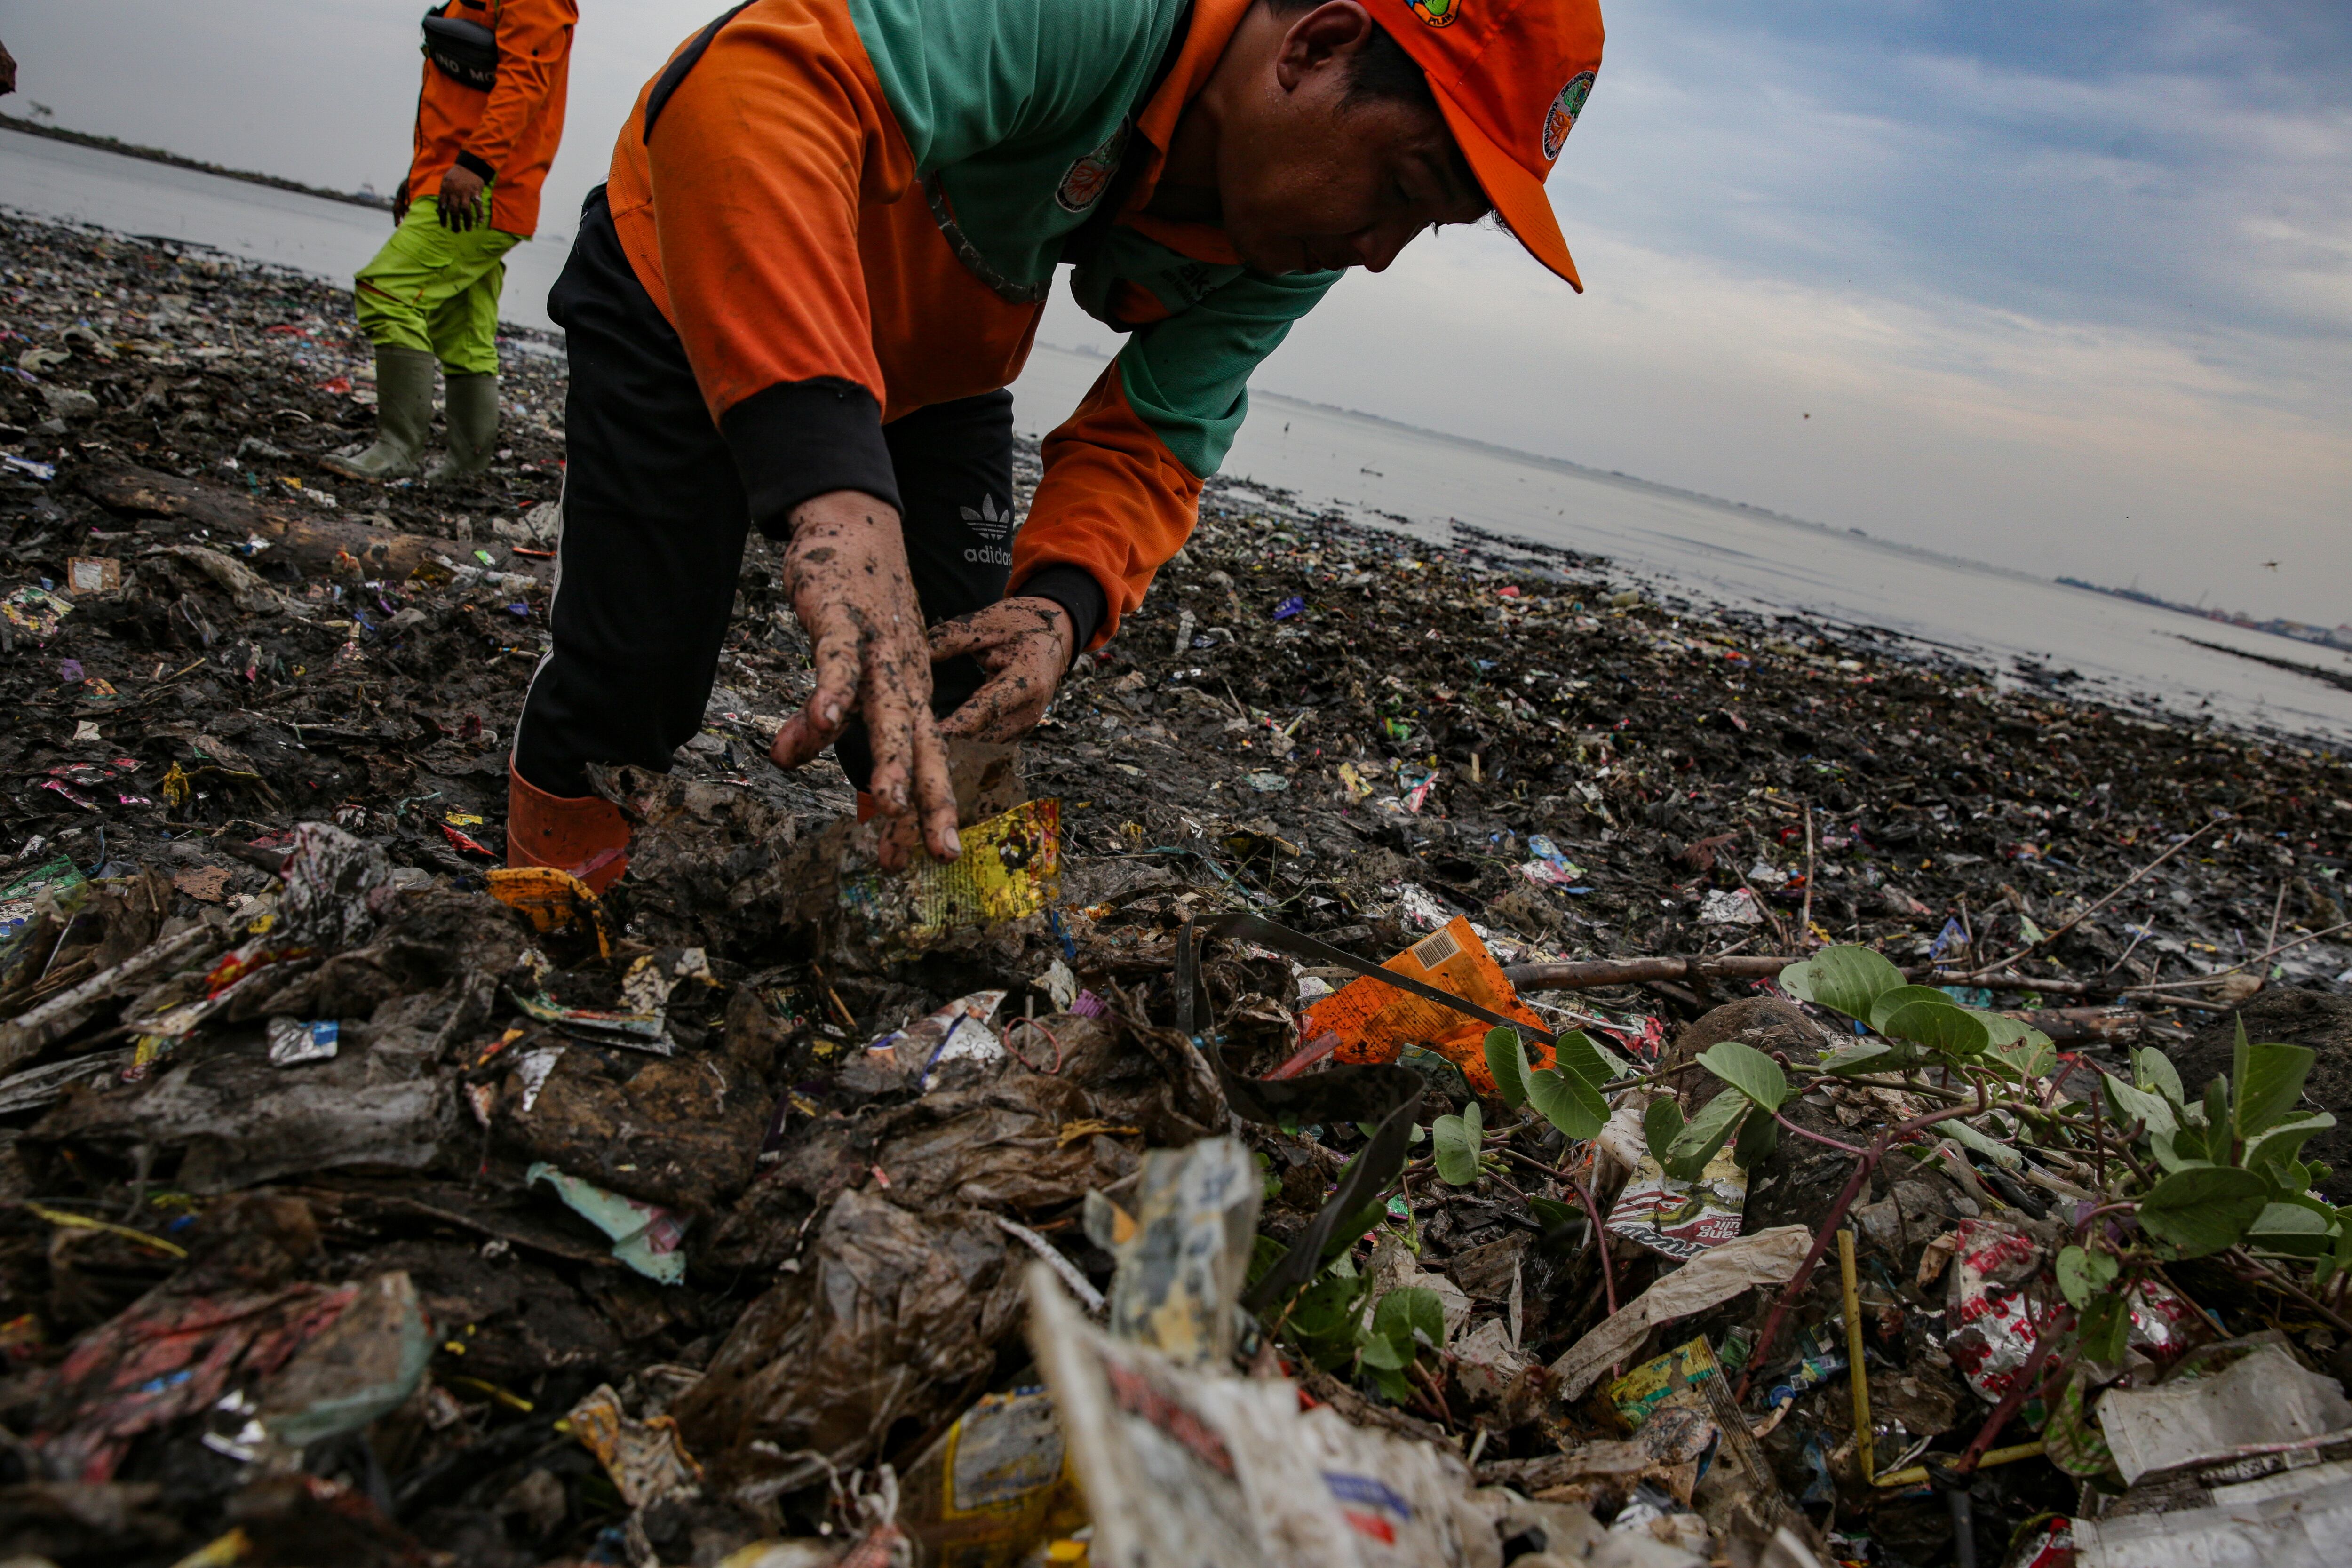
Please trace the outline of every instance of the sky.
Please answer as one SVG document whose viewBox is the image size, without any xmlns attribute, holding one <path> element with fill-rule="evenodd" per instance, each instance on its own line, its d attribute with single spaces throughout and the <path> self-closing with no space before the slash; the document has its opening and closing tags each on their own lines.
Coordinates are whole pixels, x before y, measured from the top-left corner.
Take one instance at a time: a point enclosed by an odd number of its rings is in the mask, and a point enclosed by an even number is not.
<svg viewBox="0 0 2352 1568">
<path fill-rule="evenodd" d="M 1348 279 L 1261 368 L 1255 384 L 2046 575 L 2069 575 L 2328 625 L 2352 620 L 2352 8 L 2334 0 L 1603 0 L 1610 38 L 1596 86 L 1549 186 L 1589 289 L 1577 297 L 1491 229 L 1450 229 L 1417 242 L 1387 274 Z M 20 93 L 0 110 L 47 104 L 58 123 L 331 186 L 389 188 L 404 172 L 417 75 L 416 1 L 0 0 L 0 37 L 20 60 Z M 575 50 L 568 136 L 550 183 L 545 242 L 560 244 L 641 83 L 721 0 L 586 1 Z M 1041 339 L 1108 347 L 1111 337 L 1058 297 Z"/>
</svg>

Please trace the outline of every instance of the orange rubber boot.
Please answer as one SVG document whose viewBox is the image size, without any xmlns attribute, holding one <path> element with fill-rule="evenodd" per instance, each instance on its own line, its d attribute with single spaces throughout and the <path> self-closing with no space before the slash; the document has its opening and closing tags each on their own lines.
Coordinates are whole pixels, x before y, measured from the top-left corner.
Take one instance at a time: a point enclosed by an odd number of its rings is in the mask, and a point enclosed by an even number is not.
<svg viewBox="0 0 2352 1568">
<path fill-rule="evenodd" d="M 557 797 L 522 780 L 510 763 L 507 853 L 509 867 L 543 866 L 566 871 L 600 894 L 627 868 L 631 827 L 617 807 L 599 796 Z"/>
</svg>

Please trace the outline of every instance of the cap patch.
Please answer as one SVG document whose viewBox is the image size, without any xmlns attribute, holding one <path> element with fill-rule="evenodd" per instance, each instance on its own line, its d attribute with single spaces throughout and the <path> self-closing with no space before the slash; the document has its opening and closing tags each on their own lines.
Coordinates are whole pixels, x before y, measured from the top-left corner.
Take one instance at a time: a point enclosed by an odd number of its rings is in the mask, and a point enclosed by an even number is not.
<svg viewBox="0 0 2352 1568">
<path fill-rule="evenodd" d="M 1441 28 L 1451 26 L 1460 15 L 1460 0 L 1408 0 L 1409 7 L 1417 17 L 1431 27 Z"/>
<path fill-rule="evenodd" d="M 1588 98 L 1594 81 L 1595 71 L 1588 69 L 1577 74 L 1564 86 L 1548 110 L 1542 132 L 1542 152 L 1547 162 L 1556 160 Z"/>
</svg>

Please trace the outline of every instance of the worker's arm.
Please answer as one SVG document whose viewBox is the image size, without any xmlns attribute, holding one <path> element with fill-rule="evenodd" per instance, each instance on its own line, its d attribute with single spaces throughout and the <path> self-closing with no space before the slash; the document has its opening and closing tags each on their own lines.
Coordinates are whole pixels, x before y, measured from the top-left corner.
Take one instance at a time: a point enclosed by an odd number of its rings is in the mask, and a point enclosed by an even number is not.
<svg viewBox="0 0 2352 1568">
<path fill-rule="evenodd" d="M 869 788 L 886 817 L 917 816 L 935 856 L 957 854 L 954 801 L 929 701 L 929 658 L 899 531 L 898 492 L 881 428 L 882 387 L 856 236 L 860 201 L 907 190 L 915 163 L 848 32 L 839 36 L 764 21 L 756 11 L 724 27 L 666 101 L 645 145 L 667 310 L 743 484 L 752 523 L 785 545 L 785 585 L 811 647 L 817 684 L 807 704 L 779 731 L 771 754 L 785 768 L 807 763 L 861 714 L 871 734 L 876 764 Z"/>
<path fill-rule="evenodd" d="M 1338 278 L 1331 272 L 1275 278 L 1234 268 L 1206 268 L 1122 228 L 1079 277 L 1079 298 L 1110 315 L 1108 300 L 1143 301 L 1153 312 L 1174 311 L 1136 331 L 1075 413 L 1043 444 L 1045 472 L 1015 543 L 1007 597 L 1000 605 L 933 629 L 933 658 L 974 653 L 992 679 L 943 723 L 945 731 L 1003 740 L 1034 726 L 1076 652 L 1107 642 L 1122 616 L 1139 606 L 1153 575 L 1190 537 L 1204 478 L 1219 468 L 1247 410 L 1247 376 Z"/>
<path fill-rule="evenodd" d="M 742 479 L 754 525 L 788 540 L 787 584 L 818 665 L 816 693 L 778 734 L 772 755 L 788 768 L 809 760 L 862 712 L 877 755 L 872 791 L 886 817 L 916 810 L 935 855 L 954 854 L 954 809 L 929 698 L 929 658 L 898 530 L 897 485 L 879 421 L 885 399 L 859 250 L 858 208 L 908 198 L 918 172 L 1036 134 L 1039 121 L 1102 119 L 1104 82 L 1145 68 L 1159 46 L 1132 18 L 1155 13 L 1086 0 L 987 6 L 943 3 L 876 8 L 873 33 L 851 30 L 851 6 L 810 23 L 756 5 L 722 28 L 667 100 L 645 144 L 667 312 Z"/>
<path fill-rule="evenodd" d="M 442 220 L 453 228 L 467 229 L 489 221 L 481 203 L 482 192 L 507 161 L 530 121 L 546 101 L 570 46 L 578 14 L 575 0 L 504 0 L 496 12 L 495 32 L 499 58 L 497 76 L 481 117 L 445 178 L 438 195 Z"/>
<path fill-rule="evenodd" d="M 1147 300 L 1170 314 L 1136 331 L 1076 412 L 1044 444 L 1045 473 L 1015 546 L 1011 591 L 1067 578 L 1058 568 L 1083 568 L 1103 595 L 1100 609 L 1090 621 L 1079 611 L 1082 647 L 1096 646 L 1114 633 L 1119 618 L 1138 606 L 1155 572 L 1181 548 L 1194 524 L 1202 482 L 1219 468 L 1247 411 L 1247 378 L 1339 276 L 1333 272 L 1272 277 L 1237 268 L 1206 268 L 1120 228 L 1076 281 L 1080 300 L 1108 316 L 1113 300 Z"/>
</svg>

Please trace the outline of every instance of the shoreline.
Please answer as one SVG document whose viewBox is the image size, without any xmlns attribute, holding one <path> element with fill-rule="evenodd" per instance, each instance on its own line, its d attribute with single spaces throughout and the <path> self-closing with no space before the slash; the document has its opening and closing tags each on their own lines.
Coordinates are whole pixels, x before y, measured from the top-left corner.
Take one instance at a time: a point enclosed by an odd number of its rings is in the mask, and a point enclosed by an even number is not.
<svg viewBox="0 0 2352 1568">
<path fill-rule="evenodd" d="M 234 169 L 155 148 L 0 113 L 0 129 L 77 145 L 131 158 L 378 211 L 391 212 L 393 198 L 355 192 L 340 192 L 257 172 Z"/>
<path fill-rule="evenodd" d="M 1695 920 L 1722 825 L 1810 805 L 1872 858 L 1866 879 L 1833 889 L 1832 931 L 1935 920 L 1902 941 L 1906 963 L 1963 907 L 2055 924 L 2027 911 L 2084 897 L 2149 833 L 2275 815 L 2262 839 L 2292 842 L 2314 931 L 2345 892 L 2352 763 L 2329 738 L 2133 703 L 2046 669 L 2002 669 L 1982 654 L 1804 612 L 1708 605 L 1697 587 L 1461 523 L 1440 539 L 1349 518 L 1258 479 L 1211 479 L 1194 539 L 1105 650 L 1081 659 L 1028 750 L 1033 787 L 1069 795 L 1074 853 L 1123 853 L 1127 824 L 1155 845 L 1192 839 L 1210 817 L 1249 822 L 1303 851 L 1302 871 L 1370 844 L 1418 864 L 1443 861 L 1473 910 L 1511 885 L 1486 876 L 1538 834 L 1590 865 L 1650 845 L 1553 911 L 1595 956 L 1706 951 L 1745 932 Z M 52 477 L 12 471 L 0 531 L 19 582 L 65 579 L 68 557 L 281 531 L 300 541 L 358 526 L 410 559 L 427 546 L 478 571 L 544 581 L 561 471 L 562 361 L 509 336 L 507 460 L 477 489 L 446 494 L 335 479 L 315 458 L 368 428 L 370 361 L 341 290 L 289 270 L 8 219 L 11 246 L 47 245 L 61 275 L 127 289 L 113 313 L 82 325 L 79 302 L 27 298 L 19 331 L 61 357 L 34 377 L 84 414 L 43 421 L 48 390 L 8 383 L 0 443 Z M 423 641 L 383 630 L 382 605 L 309 611 L 342 636 L 208 611 L 211 641 L 152 619 L 126 634 L 167 647 L 74 653 L 131 701 L 163 673 L 237 642 L 257 649 L 251 672 L 206 674 L 183 693 L 223 728 L 278 730 L 264 715 L 348 704 L 351 682 L 450 733 L 507 735 L 546 622 L 530 594 L 496 607 L 460 592 Z M 786 776 L 764 763 L 766 740 L 808 684 L 805 649 L 782 610 L 772 550 L 754 542 L 706 731 L 677 766 L 812 812 L 841 786 L 832 764 Z M 2197 890 L 2165 960 L 2222 966 L 2267 924 L 2277 889 L 2251 828 L 2239 829 L 2262 909 L 2229 913 L 2231 877 Z M 436 764 L 395 747 L 362 795 L 439 790 L 498 823 L 504 811 L 503 754 L 488 740 Z M 19 637 L 12 679 L 29 720 L 15 766 L 38 773 L 73 762 L 67 717 L 87 706 Z M 258 568 L 339 604 L 332 550 L 291 543 L 255 553 Z M 0 815 L 12 844 L 86 826 L 55 792 L 34 791 Z M 432 825 L 387 821 L 424 869 L 460 877 L 470 864 Z M 2292 960 L 2285 973 L 2329 984 L 2352 954 L 2326 944 Z M 108 854 L 131 855 L 148 832 L 138 812 L 108 827 Z M 1024 443 L 1016 507 L 1037 479 L 1035 447 Z M 347 768 L 298 797 L 361 786 Z M 448 595 L 388 579 L 370 595 Z M 139 501 L 159 485 L 186 487 L 177 500 Z"/>
</svg>

